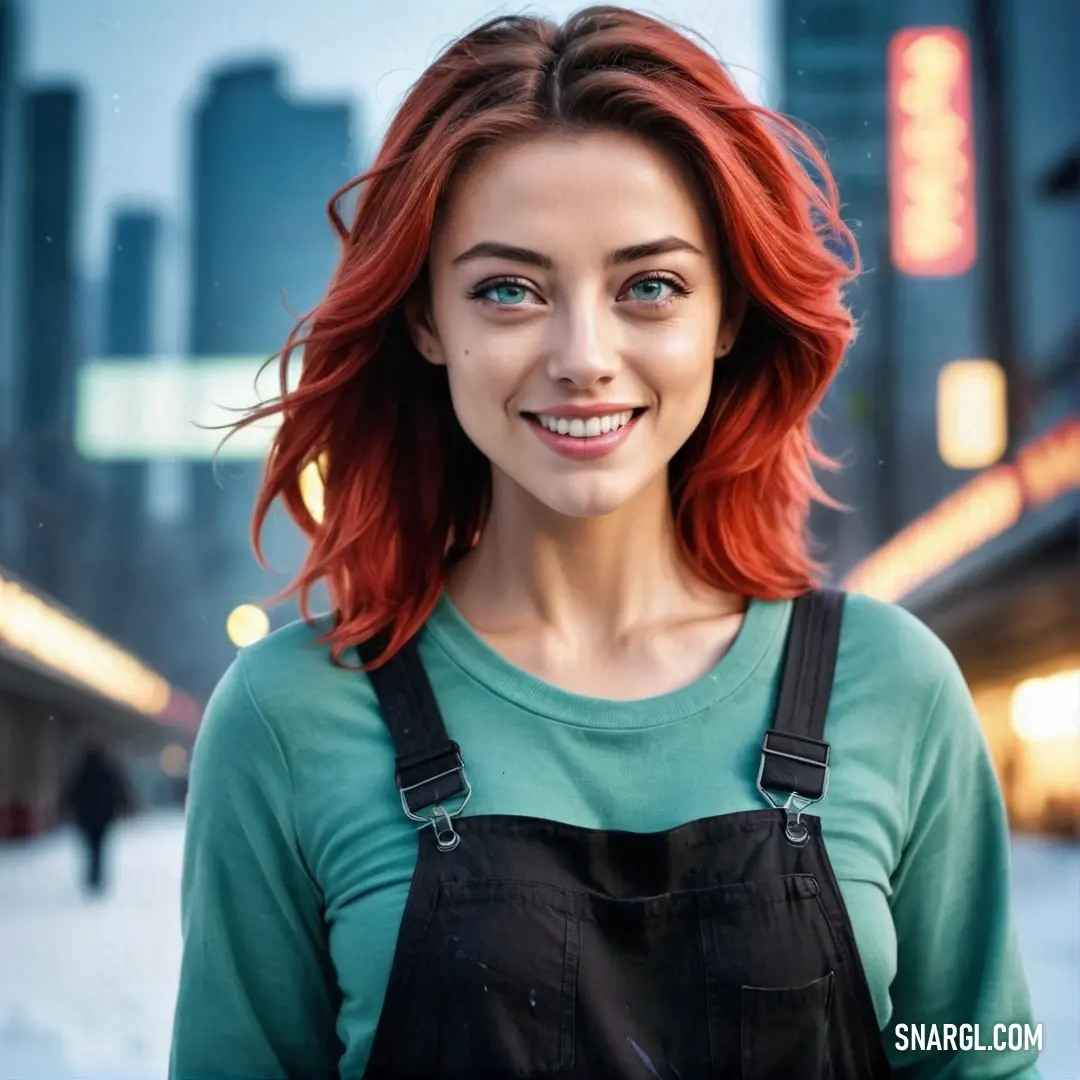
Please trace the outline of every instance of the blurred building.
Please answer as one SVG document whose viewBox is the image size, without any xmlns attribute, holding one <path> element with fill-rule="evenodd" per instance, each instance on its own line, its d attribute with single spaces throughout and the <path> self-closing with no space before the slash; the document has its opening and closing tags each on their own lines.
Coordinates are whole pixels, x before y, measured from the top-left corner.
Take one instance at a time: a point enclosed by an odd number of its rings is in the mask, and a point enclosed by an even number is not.
<svg viewBox="0 0 1080 1080">
<path fill-rule="evenodd" d="M 155 290 L 157 271 L 157 256 L 163 223 L 157 211 L 145 209 L 124 209 L 113 218 L 105 295 L 105 354 L 114 358 L 142 358 L 153 350 Z"/>
<path fill-rule="evenodd" d="M 18 482 L 15 460 L 15 429 L 18 394 L 16 359 L 18 353 L 16 335 L 21 276 L 18 270 L 19 233 L 21 198 L 20 184 L 23 143 L 21 131 L 22 105 L 19 84 L 19 11 L 14 0 L 0 0 L 0 560 L 11 557 L 20 544 L 22 527 L 21 500 L 16 499 L 15 488 Z"/>
<path fill-rule="evenodd" d="M 95 622 L 103 631 L 123 642 L 145 639 L 149 630 L 145 622 L 160 615 L 144 594 L 147 532 L 150 526 L 147 511 L 148 464 L 144 461 L 118 461 L 99 465 L 102 474 L 104 530 L 98 554 L 98 596 L 95 603 Z M 103 302 L 102 351 L 109 360 L 138 362 L 154 353 L 155 302 L 162 223 L 159 213 L 144 209 L 124 209 L 115 214 L 112 224 Z"/>
<path fill-rule="evenodd" d="M 838 495 L 856 509 L 849 515 L 821 515 L 833 565 L 845 586 L 905 604 L 939 633 L 959 659 L 978 703 L 1016 822 L 1024 826 L 1080 830 L 1080 512 L 1080 297 L 1080 214 L 1076 178 L 1080 89 L 1080 8 L 1070 3 L 1021 4 L 1018 0 L 902 0 L 887 6 L 868 0 L 786 0 L 784 8 L 785 109 L 817 130 L 824 142 L 869 272 L 853 297 L 864 329 L 826 408 L 823 442 L 850 455 Z"/>
<path fill-rule="evenodd" d="M 252 405 L 257 399 L 255 382 L 260 366 L 281 348 L 298 315 L 310 309 L 322 296 L 336 260 L 337 242 L 326 216 L 327 201 L 353 174 L 350 106 L 340 102 L 301 103 L 291 100 L 282 88 L 280 71 L 274 63 L 255 63 L 223 69 L 211 81 L 195 115 L 192 187 L 192 235 L 190 351 L 194 359 L 250 358 Z M 216 681 L 233 651 L 224 633 L 227 614 L 240 603 L 262 600 L 282 588 L 298 566 L 302 551 L 299 534 L 277 514 L 267 534 L 267 557 L 278 574 L 262 572 L 250 550 L 249 525 L 259 471 L 257 464 L 228 461 L 213 471 L 209 463 L 191 466 L 192 543 L 197 549 L 200 615 L 213 630 L 206 640 L 205 680 Z M 276 376 L 260 379 L 258 395 L 264 398 L 276 393 Z"/>
<path fill-rule="evenodd" d="M 190 350 L 193 355 L 269 355 L 281 346 L 296 317 L 320 299 L 335 261 L 338 246 L 324 214 L 331 195 L 354 174 L 350 154 L 350 106 L 344 103 L 298 103 L 285 96 L 279 66 L 269 62 L 226 68 L 212 79 L 195 118 L 193 192 L 194 253 Z"/>
<path fill-rule="evenodd" d="M 859 514 L 844 514 L 816 507 L 813 528 L 835 565 L 849 565 L 899 527 L 902 512 L 896 501 L 893 395 L 887 384 L 895 370 L 892 319 L 892 267 L 889 261 L 886 120 L 885 53 L 893 22 L 890 6 L 855 0 L 840 3 L 809 0 L 789 0 L 781 6 L 783 107 L 819 145 L 824 140 L 829 164 L 839 184 L 844 219 L 855 235 L 865 271 L 848 296 L 860 329 L 858 337 L 829 394 L 818 436 L 826 452 L 845 461 L 843 471 L 826 481 L 829 490 L 846 505 L 860 508 Z"/>
<path fill-rule="evenodd" d="M 76 276 L 74 258 L 81 119 L 79 93 L 72 87 L 33 89 L 23 95 L 25 152 L 21 155 L 24 224 L 17 264 L 23 287 L 18 316 L 20 391 L 16 398 L 16 460 L 27 485 L 22 553 L 17 564 L 25 576 L 45 591 L 72 599 L 80 586 L 72 548 L 85 522 L 72 480 L 75 461 L 73 442 L 77 353 L 75 334 Z"/>
</svg>

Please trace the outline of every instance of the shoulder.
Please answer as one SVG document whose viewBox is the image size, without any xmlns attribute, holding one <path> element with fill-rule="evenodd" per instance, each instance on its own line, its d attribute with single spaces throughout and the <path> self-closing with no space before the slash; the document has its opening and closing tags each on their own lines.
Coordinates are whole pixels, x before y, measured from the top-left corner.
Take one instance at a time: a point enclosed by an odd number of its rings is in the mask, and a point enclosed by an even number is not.
<svg viewBox="0 0 1080 1080">
<path fill-rule="evenodd" d="M 298 620 L 280 628 L 258 642 L 241 649 L 217 685 L 208 704 L 199 733 L 199 742 L 236 749 L 261 747 L 276 753 L 290 766 L 293 757 L 325 739 L 345 722 L 353 728 L 374 725 L 379 716 L 374 690 L 355 653 L 344 657 L 345 666 L 333 662 L 329 645 L 324 639 L 332 626 L 331 617 L 323 616 L 308 622 Z"/>
<path fill-rule="evenodd" d="M 838 668 L 847 674 L 872 680 L 884 691 L 890 689 L 903 690 L 906 695 L 934 699 L 945 685 L 963 679 L 952 653 L 934 632 L 912 613 L 897 605 L 880 601 L 862 594 L 848 594 L 845 599 Z"/>
<path fill-rule="evenodd" d="M 844 689 L 848 702 L 861 714 L 887 718 L 890 726 L 904 733 L 909 758 L 915 753 L 931 757 L 949 748 L 962 749 L 964 754 L 982 755 L 984 739 L 982 725 L 967 682 L 954 656 L 940 638 L 914 615 L 901 607 L 854 593 L 846 597 L 836 682 Z"/>
<path fill-rule="evenodd" d="M 301 675 L 309 676 L 332 664 L 329 645 L 322 640 L 332 629 L 332 618 L 328 615 L 321 615 L 309 621 L 296 620 L 274 631 L 258 641 L 239 650 L 236 659 L 251 681 L 263 683 L 268 679 L 272 682 L 275 672 L 286 680 Z"/>
</svg>

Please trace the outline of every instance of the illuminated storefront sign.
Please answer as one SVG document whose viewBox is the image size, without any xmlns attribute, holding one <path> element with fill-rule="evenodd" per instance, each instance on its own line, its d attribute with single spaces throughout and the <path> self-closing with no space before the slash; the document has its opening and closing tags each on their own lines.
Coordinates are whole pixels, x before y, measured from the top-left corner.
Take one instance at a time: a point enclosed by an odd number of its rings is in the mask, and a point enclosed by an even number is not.
<svg viewBox="0 0 1080 1080">
<path fill-rule="evenodd" d="M 945 276 L 962 274 L 972 266 L 976 253 L 976 228 L 970 49 L 967 37 L 954 27 L 901 29 L 891 40 L 888 55 L 889 176 L 892 258 L 899 271 L 914 276 Z"/>
<path fill-rule="evenodd" d="M 76 447 L 83 457 L 92 461 L 209 460 L 217 453 L 221 460 L 262 462 L 266 457 L 279 422 L 275 417 L 243 429 L 222 445 L 223 425 L 233 422 L 257 401 L 272 399 L 279 391 L 277 364 L 264 369 L 264 356 L 181 360 L 146 359 L 96 360 L 83 366 L 78 379 L 76 430 Z M 316 523 L 323 518 L 323 471 L 327 465 L 325 456 L 307 465 L 300 476 L 301 494 Z M 290 390 L 298 384 L 299 363 L 291 365 Z"/>
<path fill-rule="evenodd" d="M 1017 523 L 1026 509 L 1035 509 L 1062 495 L 1080 489 L 1080 418 L 1063 422 L 1019 451 L 1015 463 L 998 465 L 974 477 L 925 514 L 915 520 L 851 571 L 842 582 L 843 588 L 894 603 Z"/>
<path fill-rule="evenodd" d="M 279 396 L 278 364 L 265 367 L 266 356 L 186 359 L 96 359 L 83 365 L 78 375 L 75 430 L 77 451 L 85 458 L 92 461 L 209 460 L 217 453 L 220 460 L 264 460 L 279 421 L 274 417 L 245 428 L 222 443 L 226 425 L 235 423 L 251 407 Z M 293 388 L 299 376 L 299 361 L 291 365 Z"/>
<path fill-rule="evenodd" d="M 983 469 L 995 464 L 1005 452 L 1008 434 L 1006 377 L 1003 368 L 995 361 L 982 359 L 960 359 L 945 364 L 940 370 L 937 383 L 937 430 L 939 455 L 945 464 L 954 469 Z"/>
<path fill-rule="evenodd" d="M 70 679 L 92 689 L 101 695 L 147 716 L 162 717 L 173 703 L 174 693 L 168 682 L 140 663 L 137 659 L 16 581 L 0 576 L 0 642 Z"/>
</svg>

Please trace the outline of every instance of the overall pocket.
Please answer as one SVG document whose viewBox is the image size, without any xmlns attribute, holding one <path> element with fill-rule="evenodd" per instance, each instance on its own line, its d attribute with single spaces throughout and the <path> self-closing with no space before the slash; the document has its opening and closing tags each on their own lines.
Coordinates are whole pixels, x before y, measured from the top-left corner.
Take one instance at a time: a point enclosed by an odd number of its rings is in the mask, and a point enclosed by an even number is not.
<svg viewBox="0 0 1080 1080">
<path fill-rule="evenodd" d="M 485 881 L 443 884 L 418 954 L 418 970 L 423 972 L 417 984 L 416 1014 L 435 1029 L 435 1074 L 441 1077 L 472 1077 L 484 1075 L 547 1076 L 571 1070 L 574 1063 L 574 1029 L 580 925 L 560 890 L 541 885 Z"/>
<path fill-rule="evenodd" d="M 742 987 L 740 1025 L 743 1080 L 821 1080 L 826 1074 L 829 1012 L 832 999 L 834 975 L 831 970 L 825 975 L 799 987 L 782 988 Z"/>
<path fill-rule="evenodd" d="M 699 900 L 702 953 L 705 966 L 713 1066 L 721 1075 L 754 1080 L 783 1076 L 784 1080 L 822 1080 L 827 1055 L 828 1020 L 835 970 L 840 962 L 832 927 L 819 900 L 819 886 L 813 875 L 797 874 L 745 883 L 704 893 Z"/>
</svg>

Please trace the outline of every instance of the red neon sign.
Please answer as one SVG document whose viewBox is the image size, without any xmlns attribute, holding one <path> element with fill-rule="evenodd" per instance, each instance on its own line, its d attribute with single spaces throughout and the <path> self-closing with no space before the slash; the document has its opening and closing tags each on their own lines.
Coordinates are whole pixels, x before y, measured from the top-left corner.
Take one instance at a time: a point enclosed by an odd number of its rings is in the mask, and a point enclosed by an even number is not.
<svg viewBox="0 0 1080 1080">
<path fill-rule="evenodd" d="M 970 45 L 966 36 L 954 27 L 902 29 L 892 37 L 888 55 L 889 165 L 891 245 L 893 262 L 901 272 L 914 276 L 949 276 L 962 274 L 972 267 L 976 256 L 975 169 L 972 126 Z"/>
</svg>

